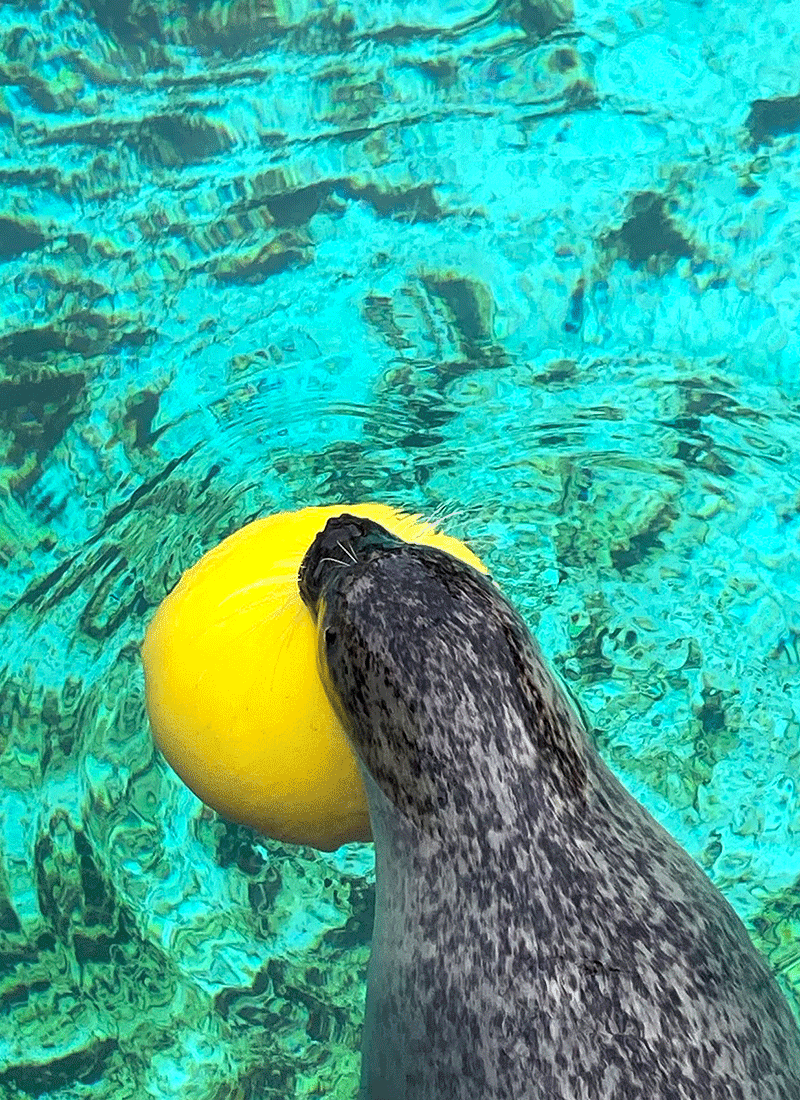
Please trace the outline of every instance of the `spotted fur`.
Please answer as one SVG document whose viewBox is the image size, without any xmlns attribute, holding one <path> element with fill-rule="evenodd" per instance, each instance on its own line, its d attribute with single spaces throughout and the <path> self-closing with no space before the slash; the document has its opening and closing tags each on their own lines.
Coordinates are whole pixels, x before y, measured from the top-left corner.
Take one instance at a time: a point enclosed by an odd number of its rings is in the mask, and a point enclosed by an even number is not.
<svg viewBox="0 0 800 1100">
<path fill-rule="evenodd" d="M 377 898 L 363 1047 L 362 1095 L 369 1100 L 800 1100 L 800 1035 L 785 999 L 731 907 L 692 860 L 617 781 L 598 755 L 520 617 L 488 578 L 439 550 L 403 543 L 369 520 L 343 516 L 330 521 L 309 550 L 300 573 L 300 593 L 318 620 L 321 672 L 362 765 L 376 847 Z"/>
</svg>

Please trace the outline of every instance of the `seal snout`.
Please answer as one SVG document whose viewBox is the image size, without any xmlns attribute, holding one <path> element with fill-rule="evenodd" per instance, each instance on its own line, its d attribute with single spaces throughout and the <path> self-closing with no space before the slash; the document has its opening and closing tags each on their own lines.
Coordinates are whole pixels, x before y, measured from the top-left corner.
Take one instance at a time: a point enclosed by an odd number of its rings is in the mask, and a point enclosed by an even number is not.
<svg viewBox="0 0 800 1100">
<path fill-rule="evenodd" d="M 396 541 L 387 530 L 371 520 L 345 513 L 328 520 L 324 528 L 316 536 L 301 563 L 298 574 L 298 586 L 301 598 L 312 613 L 316 614 L 320 597 L 324 588 L 333 576 L 344 570 L 348 570 L 365 559 L 365 548 L 373 549 Z"/>
</svg>

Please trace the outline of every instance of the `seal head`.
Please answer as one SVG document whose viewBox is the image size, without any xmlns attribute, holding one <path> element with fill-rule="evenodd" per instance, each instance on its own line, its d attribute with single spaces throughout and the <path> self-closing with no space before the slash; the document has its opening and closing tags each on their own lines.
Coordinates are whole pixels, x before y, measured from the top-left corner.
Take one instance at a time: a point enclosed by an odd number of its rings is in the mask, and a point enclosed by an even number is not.
<svg viewBox="0 0 800 1100">
<path fill-rule="evenodd" d="M 489 579 L 437 549 L 403 543 L 371 521 L 344 516 L 331 519 L 307 552 L 300 574 L 300 593 L 316 620 L 322 680 L 361 764 L 376 852 L 376 907 L 363 1044 L 362 1090 L 368 1100 L 754 1100 L 797 1100 L 800 1095 L 800 1035 L 785 999 L 730 906 L 693 861 L 619 783 L 595 752 L 578 714 L 547 667 L 522 619 Z"/>
<path fill-rule="evenodd" d="M 317 618 L 321 678 L 363 765 L 393 803 L 420 826 L 432 830 L 469 828 L 474 816 L 469 810 L 478 792 L 482 792 L 481 829 L 495 810 L 498 822 L 513 813 L 524 830 L 535 807 L 508 798 L 519 762 L 548 780 L 541 786 L 542 797 L 580 797 L 586 779 L 583 741 L 575 735 L 569 704 L 549 676 L 531 677 L 526 670 L 543 666 L 541 657 L 515 609 L 503 601 L 488 578 L 442 551 L 404 542 L 370 520 L 346 515 L 331 520 L 309 549 L 298 576 L 301 596 Z M 491 709 L 479 710 L 486 695 L 495 700 Z"/>
</svg>

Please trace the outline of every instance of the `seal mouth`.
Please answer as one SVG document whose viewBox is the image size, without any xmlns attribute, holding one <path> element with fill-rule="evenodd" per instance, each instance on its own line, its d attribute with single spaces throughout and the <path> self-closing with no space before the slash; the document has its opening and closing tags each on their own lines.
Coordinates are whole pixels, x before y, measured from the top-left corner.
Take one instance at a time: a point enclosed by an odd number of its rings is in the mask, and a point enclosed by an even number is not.
<svg viewBox="0 0 800 1100">
<path fill-rule="evenodd" d="M 388 530 L 371 520 L 346 513 L 328 520 L 323 530 L 318 533 L 303 558 L 298 573 L 298 588 L 302 600 L 313 614 L 317 615 L 321 596 L 326 586 L 343 571 L 349 571 L 355 566 L 364 564 L 378 553 L 401 543 Z"/>
</svg>

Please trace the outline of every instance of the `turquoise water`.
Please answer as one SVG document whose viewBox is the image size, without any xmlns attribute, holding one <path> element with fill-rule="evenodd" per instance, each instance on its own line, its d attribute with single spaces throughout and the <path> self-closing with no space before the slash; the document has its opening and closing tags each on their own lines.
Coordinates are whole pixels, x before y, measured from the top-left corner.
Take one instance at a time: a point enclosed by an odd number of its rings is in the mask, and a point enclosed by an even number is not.
<svg viewBox="0 0 800 1100">
<path fill-rule="evenodd" d="M 684 844 L 734 904 L 800 1013 L 800 166 L 795 3 L 536 3 L 167 3 L 154 0 L 21 0 L 0 6 L 0 551 L 2 555 L 0 733 L 0 1095 L 207 1100 L 353 1096 L 372 905 L 370 847 L 351 845 L 330 856 L 265 841 L 206 812 L 154 752 L 146 724 L 138 646 L 156 604 L 200 553 L 252 517 L 308 504 L 376 499 L 448 517 L 447 529 L 468 540 L 519 606 L 592 721 L 603 753 L 629 787 Z"/>
</svg>

